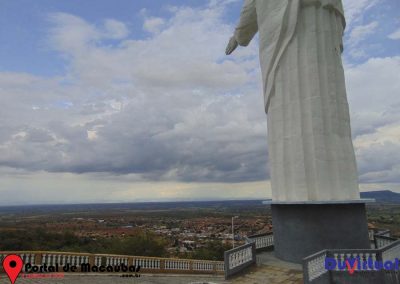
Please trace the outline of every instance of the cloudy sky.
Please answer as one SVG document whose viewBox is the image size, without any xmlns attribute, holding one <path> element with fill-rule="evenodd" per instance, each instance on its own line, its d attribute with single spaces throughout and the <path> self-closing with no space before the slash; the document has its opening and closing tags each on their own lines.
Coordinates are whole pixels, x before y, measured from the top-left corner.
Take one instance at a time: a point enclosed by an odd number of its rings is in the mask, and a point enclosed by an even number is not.
<svg viewBox="0 0 400 284">
<path fill-rule="evenodd" d="M 239 49 L 230 58 L 224 55 L 225 47 L 240 13 L 241 0 L 120 0 L 116 1 L 102 0 L 1 0 L 0 5 L 0 164 L 0 204 L 65 203 L 211 199 L 266 198 L 270 196 L 267 143 L 267 127 L 263 104 L 258 56 L 257 39 L 248 47 Z M 353 139 L 358 163 L 361 190 L 390 189 L 400 193 L 400 2 L 396 0 L 344 0 L 347 19 L 344 59 L 349 102 L 351 111 Z"/>
</svg>

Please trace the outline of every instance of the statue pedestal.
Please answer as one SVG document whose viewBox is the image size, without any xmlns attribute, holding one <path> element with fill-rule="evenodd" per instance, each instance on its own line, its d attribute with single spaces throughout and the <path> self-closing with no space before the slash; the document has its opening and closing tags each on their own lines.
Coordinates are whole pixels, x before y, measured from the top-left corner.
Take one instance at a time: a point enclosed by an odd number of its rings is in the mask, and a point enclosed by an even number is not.
<svg viewBox="0 0 400 284">
<path fill-rule="evenodd" d="M 372 202 L 375 200 L 352 200 L 348 201 L 294 202 L 270 202 L 272 211 L 272 215 L 274 239 L 274 249 L 276 257 L 286 261 L 301 263 L 303 258 L 325 249 L 364 249 L 371 248 L 368 233 L 365 203 Z"/>
</svg>

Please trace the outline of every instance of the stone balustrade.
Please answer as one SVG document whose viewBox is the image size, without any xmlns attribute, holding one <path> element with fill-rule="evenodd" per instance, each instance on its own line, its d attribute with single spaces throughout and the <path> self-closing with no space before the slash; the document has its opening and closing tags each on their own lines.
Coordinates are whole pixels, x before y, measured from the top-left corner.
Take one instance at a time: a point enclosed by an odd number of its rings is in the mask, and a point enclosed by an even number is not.
<svg viewBox="0 0 400 284">
<path fill-rule="evenodd" d="M 314 280 L 319 278 L 324 279 L 327 277 L 328 271 L 325 267 L 325 260 L 327 256 L 327 251 L 323 250 L 304 259 L 303 270 L 304 275 L 304 279 L 306 279 L 310 282 L 304 282 L 307 283 L 313 283 Z"/>
<path fill-rule="evenodd" d="M 390 230 L 381 230 L 377 232 L 374 235 L 375 248 L 381 248 L 386 246 L 396 241 L 398 239 L 391 237 Z"/>
<path fill-rule="evenodd" d="M 55 266 L 57 263 L 60 267 L 68 264 L 77 267 L 79 272 L 82 264 L 88 264 L 91 266 L 118 266 L 122 264 L 129 266 L 133 265 L 136 267 L 140 266 L 140 273 L 171 273 L 178 274 L 182 273 L 187 274 L 220 274 L 224 273 L 224 262 L 220 261 L 199 260 L 151 257 L 118 255 L 98 254 L 63 252 L 33 251 L 0 251 L 0 264 L 3 258 L 9 254 L 15 254 L 20 255 L 25 264 L 30 263 L 30 264 L 40 266 L 45 264 Z"/>
<path fill-rule="evenodd" d="M 400 241 L 395 241 L 397 242 L 393 242 L 388 245 L 383 249 L 382 248 L 382 253 L 381 257 L 383 261 L 392 260 L 397 258 L 400 259 Z"/>
<path fill-rule="evenodd" d="M 274 248 L 273 247 L 274 245 L 274 240 L 273 233 L 271 232 L 267 233 L 248 236 L 246 239 L 246 242 L 250 243 L 251 242 L 255 242 L 255 246 L 257 251 Z"/>
<path fill-rule="evenodd" d="M 324 250 L 308 257 L 306 257 L 303 261 L 304 284 L 315 283 L 351 283 L 348 281 L 356 281 L 353 283 L 363 283 L 367 284 L 371 283 L 399 283 L 400 279 L 399 271 L 383 269 L 378 271 L 375 266 L 371 269 L 368 265 L 363 265 L 364 262 L 368 262 L 369 258 L 373 264 L 377 261 L 383 262 L 388 261 L 395 262 L 396 258 L 400 258 L 400 240 L 391 242 L 385 246 L 378 249 L 354 249 L 348 250 L 344 249 L 328 250 Z M 353 275 L 349 275 L 348 268 L 340 269 L 336 266 L 334 270 L 328 270 L 325 266 L 325 258 L 329 258 L 342 263 L 349 259 L 356 259 L 360 261 L 360 265 L 357 264 Z"/>
<path fill-rule="evenodd" d="M 347 259 L 360 259 L 360 261 L 368 261 L 368 259 L 370 259 L 374 262 L 379 259 L 379 250 L 373 249 L 365 251 L 366 250 L 346 250 L 342 251 L 340 250 L 336 250 L 330 251 L 329 256 L 330 257 L 334 259 L 338 262 L 342 262 L 346 260 Z M 339 271 L 339 267 L 336 267 L 335 271 Z"/>
<path fill-rule="evenodd" d="M 386 246 L 396 241 L 397 239 L 391 237 L 381 236 L 375 236 L 375 247 L 377 248 L 381 248 Z"/>
<path fill-rule="evenodd" d="M 255 242 L 252 242 L 245 244 L 227 251 L 226 250 L 224 254 L 225 268 L 225 280 L 234 275 L 238 273 L 244 269 L 256 263 L 256 251 Z"/>
</svg>

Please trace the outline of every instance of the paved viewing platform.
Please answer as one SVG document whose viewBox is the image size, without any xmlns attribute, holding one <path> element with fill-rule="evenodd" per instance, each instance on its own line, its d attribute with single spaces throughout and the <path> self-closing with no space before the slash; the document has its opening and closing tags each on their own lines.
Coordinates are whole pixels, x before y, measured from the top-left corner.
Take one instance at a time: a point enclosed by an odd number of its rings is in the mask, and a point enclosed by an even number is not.
<svg viewBox="0 0 400 284">
<path fill-rule="evenodd" d="M 121 277 L 117 275 L 69 275 L 65 274 L 64 278 L 42 279 L 26 279 L 19 277 L 16 283 L 21 284 L 83 284 L 81 283 L 90 284 L 165 284 L 190 284 L 217 283 L 219 284 L 232 283 L 224 280 L 223 276 L 210 276 L 188 275 L 156 275 L 142 274 L 141 277 L 135 278 L 131 278 Z M 1 275 L 0 284 L 9 284 L 10 282 L 6 275 Z"/>
<path fill-rule="evenodd" d="M 272 252 L 264 252 L 257 255 L 257 265 L 251 267 L 239 275 L 229 280 L 224 280 L 223 275 L 183 275 L 179 274 L 173 275 L 151 274 L 143 274 L 138 278 L 131 278 L 121 277 L 117 275 L 91 274 L 76 274 L 78 275 L 65 274 L 64 278 L 40 279 L 30 279 L 18 278 L 17 283 L 53 284 L 64 284 L 68 283 L 75 284 L 79 284 L 84 283 L 93 284 L 97 283 L 102 284 L 122 284 L 126 283 L 143 284 L 201 284 L 205 283 L 226 284 L 236 284 L 240 283 L 257 284 L 275 284 L 279 283 L 298 284 L 303 283 L 301 266 L 299 265 L 286 262 L 277 259 Z M 9 280 L 3 274 L 0 279 L 0 284 L 9 284 Z"/>
<path fill-rule="evenodd" d="M 229 283 L 236 284 L 242 283 L 257 284 L 275 284 L 279 283 L 296 284 L 303 284 L 303 274 L 301 265 L 287 262 L 277 259 L 274 255 L 273 250 L 268 252 L 257 253 L 257 265 L 249 268 L 246 272 L 238 276 L 231 279 Z"/>
</svg>

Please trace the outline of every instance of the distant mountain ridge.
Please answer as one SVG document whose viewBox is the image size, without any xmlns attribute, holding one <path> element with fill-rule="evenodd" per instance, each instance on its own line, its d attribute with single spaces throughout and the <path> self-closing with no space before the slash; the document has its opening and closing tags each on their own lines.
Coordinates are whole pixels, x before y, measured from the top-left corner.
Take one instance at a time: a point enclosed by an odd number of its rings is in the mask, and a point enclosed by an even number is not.
<svg viewBox="0 0 400 284">
<path fill-rule="evenodd" d="M 361 192 L 361 198 L 372 198 L 376 200 L 376 202 L 395 203 L 400 203 L 400 194 L 398 193 L 393 192 L 389 190 L 385 190 L 381 191 L 377 191 L 365 192 Z"/>
</svg>

